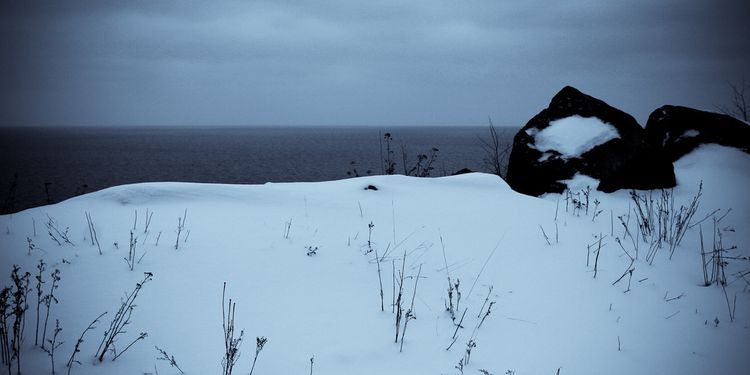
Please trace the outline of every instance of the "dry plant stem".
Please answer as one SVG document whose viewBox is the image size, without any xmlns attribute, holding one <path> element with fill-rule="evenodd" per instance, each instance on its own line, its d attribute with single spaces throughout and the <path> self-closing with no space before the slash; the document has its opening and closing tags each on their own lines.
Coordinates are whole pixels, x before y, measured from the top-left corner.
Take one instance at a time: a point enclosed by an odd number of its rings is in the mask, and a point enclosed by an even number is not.
<svg viewBox="0 0 750 375">
<path fill-rule="evenodd" d="M 257 359 L 259 354 L 263 349 L 264 345 L 267 343 L 267 339 L 264 337 L 257 337 L 256 340 L 256 349 L 255 354 L 251 368 L 250 373 L 250 375 L 252 375 L 253 374 Z"/>
<path fill-rule="evenodd" d="M 2 363 L 7 366 L 8 372 L 11 375 L 12 367 L 12 361 L 15 357 L 15 343 L 10 341 L 15 332 L 10 328 L 8 326 L 9 318 L 15 317 L 17 310 L 13 300 L 10 298 L 16 296 L 11 287 L 4 287 L 0 293 L 0 346 L 2 354 Z M 17 272 L 15 266 L 13 271 Z M 12 327 L 16 327 L 14 323 Z"/>
<path fill-rule="evenodd" d="M 408 153 L 406 144 L 402 143 L 401 144 L 401 152 L 402 158 L 403 174 L 408 176 L 410 174 L 408 168 Z"/>
<path fill-rule="evenodd" d="M 630 274 L 631 279 L 632 277 L 632 273 L 634 272 L 635 268 L 631 268 L 634 262 L 635 261 L 631 259 L 631 261 L 625 272 L 615 281 L 612 284 L 613 286 L 617 284 L 620 281 L 627 275 Z M 626 292 L 629 291 L 629 284 L 627 289 Z"/>
<path fill-rule="evenodd" d="M 453 303 L 453 286 L 450 275 L 447 260 L 445 249 L 445 245 L 443 239 L 442 234 L 440 234 L 440 239 L 442 250 L 443 257 L 444 261 L 444 268 L 445 268 L 448 285 L 448 294 L 449 306 L 446 307 L 450 314 L 452 319 L 455 320 L 455 315 Z"/>
<path fill-rule="evenodd" d="M 146 219 L 145 224 L 144 233 L 147 233 L 148 232 L 152 217 L 154 213 L 152 211 L 150 214 L 148 209 L 146 209 Z"/>
<path fill-rule="evenodd" d="M 551 245 L 551 244 L 548 237 L 545 232 L 542 226 L 540 224 L 539 227 L 547 244 L 547 245 Z"/>
<path fill-rule="evenodd" d="M 749 118 L 748 101 L 745 94 L 746 89 L 750 86 L 746 84 L 744 78 L 743 78 L 741 83 L 735 84 L 730 83 L 729 85 L 733 91 L 733 95 L 731 101 L 731 105 L 728 107 L 722 106 L 717 108 L 718 111 L 726 115 L 732 116 L 743 121 L 748 122 Z"/>
<path fill-rule="evenodd" d="M 113 361 L 114 361 L 123 354 L 133 345 L 138 341 L 146 338 L 147 337 L 147 333 L 143 332 L 141 332 L 138 337 L 131 342 L 126 348 L 118 353 L 112 360 Z"/>
<path fill-rule="evenodd" d="M 638 259 L 638 243 L 629 230 L 628 225 L 621 215 L 617 217 L 620 221 L 624 229 L 625 236 L 626 236 L 630 237 L 633 247 L 635 250 L 635 259 Z"/>
<path fill-rule="evenodd" d="M 152 279 L 153 275 L 151 272 L 145 272 L 143 280 L 135 285 L 137 286 L 133 290 L 121 304 L 112 321 L 109 327 L 105 332 L 104 336 L 97 350 L 96 355 L 99 362 L 102 362 L 107 351 L 111 349 L 114 343 L 120 334 L 125 333 L 125 327 L 129 324 L 132 313 L 135 307 L 134 302 L 143 286 Z"/>
<path fill-rule="evenodd" d="M 396 305 L 396 317 L 395 323 L 396 327 L 395 334 L 395 338 L 394 342 L 398 344 L 398 341 L 403 313 L 402 302 L 404 278 L 405 267 L 406 251 L 404 253 L 402 260 L 402 268 L 399 274 L 399 289 L 398 294 L 395 305 Z"/>
<path fill-rule="evenodd" d="M 461 293 L 459 287 L 460 289 L 460 279 L 457 278 L 456 282 L 453 285 L 456 297 L 456 301 L 455 308 L 456 310 L 460 310 L 460 303 L 462 294 Z"/>
<path fill-rule="evenodd" d="M 467 343 L 467 348 L 465 349 L 464 362 L 465 365 L 469 365 L 470 359 L 472 349 L 476 347 L 476 344 L 473 339 L 470 339 Z"/>
<path fill-rule="evenodd" d="M 290 220 L 286 223 L 284 235 L 284 239 L 288 239 L 289 237 L 290 232 L 292 223 L 292 219 L 290 217 Z"/>
<path fill-rule="evenodd" d="M 128 257 L 124 259 L 128 265 L 130 271 L 134 271 L 134 266 L 136 262 L 135 258 L 136 254 L 137 238 L 134 237 L 133 231 L 130 231 L 129 249 L 128 256 Z"/>
<path fill-rule="evenodd" d="M 598 261 L 601 249 L 601 244 L 602 236 L 600 232 L 600 234 L 598 243 L 598 247 L 596 253 L 594 269 L 594 274 L 593 278 L 596 278 L 598 270 Z"/>
<path fill-rule="evenodd" d="M 730 322 L 734 322 L 735 318 L 734 312 L 736 309 L 736 295 L 735 293 L 734 302 L 734 310 L 730 304 L 728 296 L 725 285 L 722 285 L 722 289 L 725 296 L 726 301 L 728 309 L 730 320 Z"/>
<path fill-rule="evenodd" d="M 684 295 L 686 294 L 682 293 L 681 294 L 675 297 L 670 298 L 666 298 L 666 294 L 665 297 L 665 302 L 670 302 L 672 301 L 681 299 L 681 298 L 686 296 Z"/>
<path fill-rule="evenodd" d="M 177 236 L 176 239 L 175 246 L 175 250 L 179 249 L 179 244 L 180 236 L 184 228 L 186 220 L 187 210 L 186 208 L 185 210 L 182 218 L 178 218 Z"/>
<path fill-rule="evenodd" d="M 26 317 L 26 313 L 29 308 L 28 302 L 29 298 L 29 294 L 32 290 L 30 286 L 30 280 L 31 274 L 28 272 L 26 272 L 24 278 L 23 276 L 24 281 L 23 294 L 23 314 L 21 330 L 21 343 L 23 343 L 25 337 Z"/>
<path fill-rule="evenodd" d="M 596 221 L 595 220 L 595 219 L 601 211 L 598 211 L 598 207 L 601 202 L 596 199 L 594 201 L 595 205 L 594 210 L 592 216 L 592 222 Z"/>
<path fill-rule="evenodd" d="M 396 283 L 395 268 L 395 259 L 393 259 L 392 262 L 392 304 L 391 302 L 392 309 L 392 313 L 395 313 L 395 303 L 396 299 L 395 294 Z"/>
<path fill-rule="evenodd" d="M 92 216 L 87 212 L 86 214 L 89 225 L 90 233 L 92 237 L 92 246 L 95 243 L 98 249 L 100 255 L 102 255 L 102 252 L 99 240 L 98 239 L 98 235 L 94 226 Z"/>
<path fill-rule="evenodd" d="M 46 335 L 51 305 L 53 302 L 57 305 L 58 301 L 54 295 L 54 291 L 58 288 L 58 283 L 60 280 L 60 273 L 59 269 L 55 269 L 55 271 L 50 274 L 52 278 L 52 282 L 49 294 L 46 295 L 43 300 L 46 307 L 46 313 L 43 331 L 42 342 L 42 348 L 46 347 L 45 346 Z"/>
<path fill-rule="evenodd" d="M 725 269 L 728 264 L 727 259 L 733 259 L 731 258 L 727 258 L 725 254 L 730 250 L 736 249 L 736 246 L 732 246 L 728 248 L 724 248 L 723 241 L 723 237 L 721 228 L 717 227 L 721 219 L 714 219 L 714 233 L 712 257 L 712 274 L 709 280 L 710 282 L 715 281 L 723 286 L 727 286 L 727 279 Z"/>
<path fill-rule="evenodd" d="M 468 306 L 464 311 L 459 322 L 456 326 L 456 328 L 452 337 L 452 341 L 450 345 L 446 348 L 446 351 L 450 350 L 450 349 L 455 343 L 457 339 L 457 333 L 459 328 L 462 328 L 462 323 L 468 309 Z"/>
<path fill-rule="evenodd" d="M 239 347 L 243 339 L 244 331 L 240 331 L 239 336 L 235 338 L 235 328 L 234 324 L 236 304 L 230 298 L 225 307 L 226 296 L 225 298 L 226 286 L 226 281 L 223 286 L 222 299 L 222 325 L 224 333 L 225 351 L 222 361 L 223 375 L 231 375 L 233 368 L 240 356 Z"/>
<path fill-rule="evenodd" d="M 13 326 L 13 338 L 12 345 L 13 353 L 16 359 L 17 373 L 21 374 L 21 346 L 24 338 L 25 320 L 25 314 L 28 307 L 28 298 L 30 273 L 26 272 L 23 276 L 19 276 L 18 272 L 21 268 L 14 267 L 12 275 L 13 282 L 15 286 L 15 290 L 13 294 L 14 298 L 13 314 L 15 315 L 15 320 Z"/>
<path fill-rule="evenodd" d="M 50 347 L 49 349 L 43 347 L 43 350 L 47 353 L 51 360 L 52 374 L 55 374 L 55 363 L 54 359 L 55 349 L 62 345 L 64 342 L 57 342 L 57 338 L 60 331 L 63 329 L 59 327 L 59 319 L 56 319 L 56 323 L 54 331 L 53 338 L 48 340 Z"/>
<path fill-rule="evenodd" d="M 28 256 L 31 256 L 31 251 L 35 249 L 35 244 L 34 246 L 33 242 L 30 237 L 25 238 L 27 239 Z"/>
<path fill-rule="evenodd" d="M 177 368 L 180 373 L 184 375 L 184 372 L 178 365 L 173 355 L 171 356 L 164 350 L 160 348 L 157 346 L 155 346 L 156 350 L 162 355 L 159 357 L 157 357 L 157 360 L 162 360 L 167 362 L 173 367 Z"/>
<path fill-rule="evenodd" d="M 417 319 L 414 313 L 414 302 L 416 295 L 419 278 L 421 277 L 421 273 L 422 265 L 420 265 L 418 273 L 416 278 L 411 302 L 410 307 L 406 314 L 406 318 L 404 324 L 402 335 L 401 337 L 400 352 L 402 351 L 403 347 L 404 338 L 406 334 L 408 322 L 413 319 Z"/>
<path fill-rule="evenodd" d="M 69 244 L 74 247 L 76 246 L 69 240 L 68 235 L 68 227 L 63 233 L 58 229 L 57 225 L 51 217 L 47 214 L 48 220 L 46 224 L 48 229 L 48 233 L 51 238 L 61 246 L 63 245 L 57 238 L 61 238 L 64 242 Z M 55 234 L 51 233 L 55 231 Z"/>
<path fill-rule="evenodd" d="M 701 181 L 698 192 L 694 197 L 688 207 L 684 208 L 681 206 L 678 212 L 675 213 L 672 219 L 672 224 L 667 228 L 669 229 L 668 236 L 668 241 L 670 245 L 670 259 L 671 259 L 677 246 L 680 244 L 690 226 L 690 222 L 697 211 L 699 205 L 699 201 L 702 194 L 702 181 Z"/>
<path fill-rule="evenodd" d="M 708 214 L 704 216 L 704 218 L 688 226 L 688 229 L 691 229 L 701 224 L 706 220 L 711 217 L 712 217 L 722 209 L 715 209 L 715 210 Z M 730 208 L 725 215 L 729 213 L 732 209 Z"/>
<path fill-rule="evenodd" d="M 704 286 L 708 286 L 711 285 L 711 281 L 709 281 L 707 266 L 708 266 L 706 259 L 706 255 L 704 247 L 704 242 L 702 230 L 702 226 L 699 226 L 699 230 L 700 246 L 702 262 L 702 266 L 704 282 Z"/>
<path fill-rule="evenodd" d="M 11 354 L 8 335 L 8 331 L 7 318 L 11 315 L 6 311 L 10 306 L 8 303 L 11 291 L 10 287 L 5 287 L 0 293 L 0 355 L 2 360 L 2 364 L 8 366 L 8 373 L 11 374 Z"/>
<path fill-rule="evenodd" d="M 499 241 L 498 241 L 493 249 L 490 253 L 485 261 L 482 266 L 482 267 L 476 277 L 468 293 L 468 296 L 471 296 L 471 294 L 479 278 L 482 274 L 490 260 L 493 256 L 499 247 L 500 244 L 505 235 L 503 233 L 503 235 Z"/>
<path fill-rule="evenodd" d="M 379 282 L 380 290 L 381 313 L 384 310 L 384 296 L 381 271 L 380 260 L 377 250 L 373 245 L 372 239 L 372 232 L 374 228 L 374 225 L 371 221 L 368 225 L 368 239 L 367 244 L 368 248 L 367 253 L 375 251 L 375 258 L 377 266 Z"/>
<path fill-rule="evenodd" d="M 91 220 L 90 216 L 88 212 L 85 212 L 85 217 L 86 215 L 88 229 L 89 229 L 91 244 L 93 246 L 95 245 L 93 237 L 93 234 Z"/>
<path fill-rule="evenodd" d="M 492 291 L 494 287 L 495 286 L 491 285 L 488 288 L 488 293 L 484 301 L 482 307 L 481 305 L 480 311 L 477 316 L 477 318 L 480 318 L 485 307 L 488 301 Z"/>
<path fill-rule="evenodd" d="M 458 363 L 454 368 L 458 369 L 461 375 L 465 374 L 464 373 L 463 369 L 464 367 L 464 358 L 462 357 L 459 361 Z"/>
<path fill-rule="evenodd" d="M 489 120 L 489 140 L 481 138 L 480 139 L 481 146 L 485 154 L 483 160 L 485 168 L 494 174 L 502 177 L 506 174 L 506 170 L 503 166 L 512 145 L 508 145 L 503 149 L 501 145 L 500 137 L 497 132 L 490 118 Z"/>
<path fill-rule="evenodd" d="M 455 339 L 459 328 L 462 328 L 462 323 L 466 314 L 468 307 L 467 307 L 462 314 L 461 318 L 460 318 L 459 322 L 456 326 L 456 328 L 452 337 L 452 339 Z"/>
<path fill-rule="evenodd" d="M 14 358 L 16 362 L 16 373 L 21 374 L 21 345 L 24 337 L 23 333 L 25 324 L 25 313 L 28 308 L 28 303 L 29 281 L 31 274 L 27 272 L 22 275 L 20 273 L 21 268 L 14 264 L 11 273 L 11 278 L 13 282 L 13 286 L 3 288 L 0 294 L 0 346 L 2 349 L 2 358 L 3 362 L 7 367 L 9 375 L 11 372 Z M 9 329 L 8 325 L 10 317 L 13 317 L 13 324 Z"/>
<path fill-rule="evenodd" d="M 615 240 L 615 242 L 617 242 L 624 254 L 632 261 L 636 260 L 635 259 L 624 247 L 622 244 L 622 243 L 618 237 L 616 237 Z"/>
<path fill-rule="evenodd" d="M 40 309 L 42 301 L 43 289 L 41 285 L 45 283 L 43 280 L 43 273 L 45 269 L 46 264 L 41 258 L 36 268 L 39 270 L 39 274 L 35 277 L 37 281 L 36 287 L 37 293 L 36 321 L 35 340 L 35 346 L 39 345 L 38 344 L 39 324 L 40 318 Z"/>
<path fill-rule="evenodd" d="M 384 296 L 382 279 L 381 272 L 380 260 L 379 259 L 377 249 L 374 249 L 376 262 L 377 266 L 379 282 L 380 289 L 380 293 L 381 311 L 382 313 L 384 310 Z"/>
<path fill-rule="evenodd" d="M 99 319 L 103 317 L 108 312 L 104 312 L 94 319 L 81 334 L 77 341 L 75 345 L 74 350 L 66 365 L 68 368 L 67 374 L 69 375 L 74 363 L 79 364 L 81 363 L 75 359 L 76 354 L 80 352 L 80 346 L 84 341 L 84 337 L 87 332 L 96 328 L 94 325 L 99 321 Z"/>
<path fill-rule="evenodd" d="M 477 330 L 481 327 L 483 323 L 486 319 L 491 313 L 491 309 L 492 307 L 495 303 L 495 301 L 491 301 L 489 305 L 487 310 L 483 316 L 482 317 L 479 323 L 476 328 Z"/>
<path fill-rule="evenodd" d="M 367 253 L 369 253 L 373 251 L 372 232 L 374 228 L 374 225 L 371 221 L 368 225 L 368 232 L 367 249 Z"/>
</svg>

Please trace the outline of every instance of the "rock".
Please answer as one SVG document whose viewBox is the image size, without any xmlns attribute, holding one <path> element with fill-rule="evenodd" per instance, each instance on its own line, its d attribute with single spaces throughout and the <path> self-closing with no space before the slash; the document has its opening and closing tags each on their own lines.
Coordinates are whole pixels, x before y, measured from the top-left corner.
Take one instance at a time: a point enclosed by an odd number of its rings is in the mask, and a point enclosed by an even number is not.
<svg viewBox="0 0 750 375">
<path fill-rule="evenodd" d="M 472 173 L 474 172 L 471 169 L 467 168 L 463 168 L 457 171 L 452 174 L 453 176 L 465 174 Z"/>
<path fill-rule="evenodd" d="M 561 181 L 571 179 L 577 172 L 599 180 L 598 190 L 608 192 L 625 188 L 646 189 L 672 187 L 676 184 L 672 163 L 656 148 L 649 146 L 644 140 L 644 130 L 632 116 L 600 100 L 587 95 L 572 87 L 566 86 L 553 97 L 549 106 L 534 117 L 516 134 L 509 161 L 507 181 L 514 190 L 525 194 L 537 196 L 546 193 L 561 193 L 567 186 Z M 595 137 L 588 143 L 583 142 L 583 148 L 572 154 L 561 147 L 540 146 L 536 144 L 538 135 L 553 122 L 558 126 L 563 123 L 555 120 L 573 118 L 583 123 L 590 122 L 596 132 L 598 126 L 609 131 L 601 133 L 610 136 L 597 142 Z M 577 133 L 562 133 L 565 142 L 581 140 Z M 566 126 L 577 131 L 571 120 Z M 581 138 L 590 132 L 582 132 Z M 560 134 L 559 127 L 555 133 Z"/>
<path fill-rule="evenodd" d="M 714 143 L 737 148 L 750 154 L 750 125 L 727 115 L 698 110 L 686 107 L 666 105 L 652 112 L 648 120 L 645 130 L 645 135 L 647 142 L 663 149 L 672 162 L 677 160 L 702 144 Z"/>
</svg>

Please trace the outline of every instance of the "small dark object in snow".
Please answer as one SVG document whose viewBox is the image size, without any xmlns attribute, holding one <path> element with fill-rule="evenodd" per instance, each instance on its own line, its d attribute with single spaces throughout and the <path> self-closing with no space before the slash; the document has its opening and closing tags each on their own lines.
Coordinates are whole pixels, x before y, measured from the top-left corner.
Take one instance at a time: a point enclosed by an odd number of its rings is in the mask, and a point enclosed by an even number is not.
<svg viewBox="0 0 750 375">
<path fill-rule="evenodd" d="M 472 173 L 474 172 L 470 169 L 468 168 L 464 168 L 459 170 L 452 174 L 455 176 L 456 175 L 460 175 L 465 174 Z"/>
<path fill-rule="evenodd" d="M 307 250 L 306 255 L 309 256 L 313 256 L 317 254 L 318 247 L 307 246 L 306 249 Z"/>
<path fill-rule="evenodd" d="M 365 187 L 365 190 L 371 190 L 376 191 L 379 189 L 376 186 L 372 185 L 367 185 L 369 186 Z"/>
</svg>

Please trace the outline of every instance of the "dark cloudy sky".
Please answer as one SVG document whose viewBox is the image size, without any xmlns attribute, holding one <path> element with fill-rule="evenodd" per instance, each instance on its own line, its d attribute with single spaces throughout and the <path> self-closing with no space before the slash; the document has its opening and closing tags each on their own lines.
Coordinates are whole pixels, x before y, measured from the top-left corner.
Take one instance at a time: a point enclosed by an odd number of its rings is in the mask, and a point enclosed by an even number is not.
<svg viewBox="0 0 750 375">
<path fill-rule="evenodd" d="M 1 55 L 0 62 L 0 125 L 306 125 L 484 125 L 490 115 L 496 124 L 520 126 L 549 103 L 550 98 L 564 85 L 574 86 L 634 115 L 643 124 L 651 110 L 668 103 L 710 109 L 728 102 L 731 83 L 750 81 L 750 6 L 746 0 L 599 0 L 595 1 L 537 0 L 418 0 L 262 1 L 64 1 L 40 2 L 4 0 L 0 6 Z"/>
</svg>

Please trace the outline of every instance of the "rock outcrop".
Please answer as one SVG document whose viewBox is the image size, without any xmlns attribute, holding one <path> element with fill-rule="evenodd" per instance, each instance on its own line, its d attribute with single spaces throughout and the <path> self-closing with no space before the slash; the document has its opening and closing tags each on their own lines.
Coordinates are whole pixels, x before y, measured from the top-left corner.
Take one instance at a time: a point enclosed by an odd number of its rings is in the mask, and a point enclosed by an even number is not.
<svg viewBox="0 0 750 375">
<path fill-rule="evenodd" d="M 661 148 L 671 161 L 675 161 L 702 144 L 714 143 L 737 148 L 750 154 L 750 125 L 730 116 L 678 106 L 665 105 L 652 112 L 648 120 L 645 130 L 645 137 L 647 142 L 656 147 Z"/>
<path fill-rule="evenodd" d="M 562 181 L 572 178 L 577 172 L 599 180 L 598 190 L 609 192 L 624 188 L 647 189 L 671 187 L 675 185 L 675 177 L 671 161 L 664 156 L 659 149 L 651 146 L 644 141 L 644 130 L 632 116 L 600 100 L 587 95 L 572 87 L 566 86 L 553 97 L 549 106 L 534 117 L 516 134 L 509 161 L 507 181 L 514 190 L 525 194 L 537 196 L 546 193 L 560 193 L 567 187 Z M 569 118 L 574 116 L 586 119 L 595 118 L 605 127 L 616 129 L 616 133 L 600 143 L 591 142 L 590 147 L 580 150 L 580 154 L 571 154 L 548 147 L 539 147 L 536 143 L 542 131 L 558 120 Z M 576 134 L 570 134 L 565 137 L 575 140 Z M 569 131 L 576 131 L 575 127 L 570 127 Z"/>
</svg>

